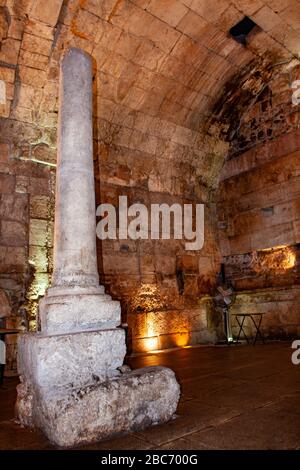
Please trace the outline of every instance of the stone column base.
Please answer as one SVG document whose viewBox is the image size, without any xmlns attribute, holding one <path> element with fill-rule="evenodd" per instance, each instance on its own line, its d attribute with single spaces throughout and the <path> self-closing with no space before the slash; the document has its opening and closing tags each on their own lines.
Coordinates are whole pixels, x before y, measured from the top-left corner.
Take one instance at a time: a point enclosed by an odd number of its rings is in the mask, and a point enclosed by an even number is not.
<svg viewBox="0 0 300 470">
<path fill-rule="evenodd" d="M 171 419 L 177 409 L 180 393 L 180 389 L 172 370 L 162 367 L 150 367 L 126 373 L 120 376 L 87 386 L 63 389 L 54 387 L 41 389 L 34 393 L 25 382 L 18 387 L 17 414 L 22 425 L 29 426 L 36 426 L 42 430 L 51 442 L 60 447 L 72 447 L 98 441 L 120 433 L 139 430 L 155 424 L 166 422 Z"/>
<path fill-rule="evenodd" d="M 119 302 L 112 300 L 110 296 L 105 294 L 102 286 L 85 288 L 80 287 L 66 288 L 49 288 L 45 297 L 42 298 L 39 303 L 39 315 L 41 326 L 41 330 L 47 333 L 60 333 L 96 329 L 103 329 L 114 328 L 120 325 L 121 310 Z"/>
<path fill-rule="evenodd" d="M 107 330 L 93 330 L 62 334 L 27 333 L 19 334 L 18 341 L 18 371 L 31 389 L 56 388 L 76 387 L 91 384 L 96 380 L 103 381 L 110 377 L 119 373 L 117 369 L 122 366 L 126 352 L 125 337 L 125 332 L 121 327 Z"/>
</svg>

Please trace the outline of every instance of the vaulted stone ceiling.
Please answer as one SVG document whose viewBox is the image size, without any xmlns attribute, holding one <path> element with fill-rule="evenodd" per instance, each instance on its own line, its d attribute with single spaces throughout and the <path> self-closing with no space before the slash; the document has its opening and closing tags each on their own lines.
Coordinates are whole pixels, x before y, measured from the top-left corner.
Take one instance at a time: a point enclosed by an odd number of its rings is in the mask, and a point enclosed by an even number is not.
<svg viewBox="0 0 300 470">
<path fill-rule="evenodd" d="M 291 82 L 300 78 L 300 0 L 0 0 L 0 81 L 6 85 L 6 101 L 0 101 L 0 282 L 15 315 L 25 307 L 31 328 L 35 328 L 35 315 L 38 297 L 43 295 L 51 279 L 52 265 L 54 198 L 58 104 L 59 62 L 64 53 L 70 46 L 82 48 L 93 56 L 94 64 L 94 151 L 97 200 L 118 205 L 118 195 L 128 195 L 129 202 L 158 203 L 204 202 L 206 206 L 205 248 L 199 253 L 186 254 L 179 239 L 167 245 L 160 241 L 127 242 L 107 240 L 98 245 L 98 258 L 101 281 L 113 297 L 122 301 L 122 310 L 135 335 L 141 337 L 176 331 L 196 331 L 195 338 L 199 340 L 199 296 L 213 291 L 222 256 L 247 253 L 254 249 L 299 242 L 299 228 L 290 221 L 283 237 L 280 217 L 279 228 L 269 227 L 260 210 L 275 203 L 270 188 L 263 196 L 262 191 L 274 180 L 285 178 L 282 204 L 291 199 L 292 214 L 294 193 L 298 192 L 297 167 L 297 156 L 288 157 L 285 172 L 272 168 L 256 169 L 254 176 L 243 176 L 239 186 L 234 176 L 282 156 L 298 150 L 300 113 L 291 103 Z M 247 15 L 258 25 L 249 35 L 246 47 L 229 36 L 229 29 Z M 221 207 L 219 215 L 223 232 L 217 241 L 218 230 L 216 203 L 220 174 L 223 179 L 234 178 L 221 185 Z M 178 278 L 185 272 L 184 295 L 178 291 Z M 260 220 L 267 225 L 266 232 L 257 229 Z M 145 332 L 143 326 L 150 323 L 156 330 Z M 248 202 L 248 189 L 252 188 L 254 194 Z"/>
<path fill-rule="evenodd" d="M 238 78 L 248 71 L 253 80 L 244 81 L 242 93 L 247 85 L 254 94 L 259 93 L 261 82 L 268 81 L 280 63 L 290 67 L 297 59 L 300 49 L 299 29 L 300 21 L 300 2 L 296 0 L 232 0 L 125 0 L 8 0 L 1 0 L 0 31 L 2 39 L 0 55 L 0 78 L 7 82 L 7 101 L 0 108 L 2 118 L 11 118 L 1 122 L 2 131 L 14 149 L 16 157 L 27 158 L 55 163 L 59 62 L 61 56 L 69 46 L 78 46 L 93 55 L 95 70 L 95 136 L 104 155 L 106 144 L 120 144 L 155 155 L 162 155 L 185 160 L 194 168 L 200 163 L 203 178 L 212 183 L 220 170 L 227 147 L 216 143 L 220 131 L 214 126 L 208 137 L 204 137 L 203 128 L 215 112 L 222 117 L 223 97 L 228 97 L 231 82 L 236 92 L 239 86 Z M 229 29 L 246 15 L 250 16 L 259 26 L 251 33 L 247 47 L 236 42 L 228 33 Z M 206 156 L 213 151 L 217 158 L 211 158 L 206 164 Z M 232 105 L 240 102 L 238 91 Z M 224 96 L 224 87 L 227 83 L 227 94 Z"/>
</svg>

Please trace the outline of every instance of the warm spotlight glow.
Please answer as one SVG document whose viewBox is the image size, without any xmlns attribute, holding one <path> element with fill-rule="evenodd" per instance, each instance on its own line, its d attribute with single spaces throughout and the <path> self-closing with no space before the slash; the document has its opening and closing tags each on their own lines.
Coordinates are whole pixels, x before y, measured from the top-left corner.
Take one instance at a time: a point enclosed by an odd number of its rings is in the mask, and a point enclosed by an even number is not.
<svg viewBox="0 0 300 470">
<path fill-rule="evenodd" d="M 296 256 L 294 252 L 293 252 L 291 248 L 290 248 L 286 250 L 286 256 L 283 265 L 284 265 L 284 269 L 289 269 L 294 267 L 296 262 Z"/>
<path fill-rule="evenodd" d="M 278 246 L 271 249 L 262 250 L 258 252 L 253 266 L 256 272 L 265 272 L 269 271 L 282 272 L 291 269 L 295 266 L 296 262 L 296 255 L 294 251 L 291 247 L 283 246 Z"/>
<path fill-rule="evenodd" d="M 136 310 L 138 312 L 149 312 L 158 310 L 162 310 L 165 306 L 166 300 L 159 290 L 158 285 L 154 284 L 143 283 L 139 288 L 133 297 L 131 301 L 131 306 L 132 310 Z"/>
<path fill-rule="evenodd" d="M 189 341 L 189 335 L 186 331 L 185 333 L 181 333 L 175 334 L 172 338 L 177 347 L 186 347 Z"/>
<path fill-rule="evenodd" d="M 159 349 L 158 342 L 158 337 L 149 337 L 143 339 L 143 343 L 145 352 L 149 352 L 152 351 Z"/>
<path fill-rule="evenodd" d="M 38 302 L 40 297 L 44 296 L 46 291 L 49 286 L 50 280 L 50 274 L 35 271 L 30 285 L 26 293 L 26 299 L 23 305 L 27 312 L 27 316 L 29 325 L 29 331 L 36 331 L 37 327 L 37 320 Z M 31 260 L 30 262 L 31 265 L 35 266 Z"/>
<path fill-rule="evenodd" d="M 151 352 L 171 347 L 185 348 L 190 342 L 191 318 L 191 313 L 169 311 L 170 301 L 167 293 L 161 290 L 156 284 L 142 283 L 136 291 L 131 300 L 131 307 L 132 311 L 136 312 L 136 323 L 138 326 L 139 335 L 138 340 L 138 350 L 145 352 Z M 198 310 L 194 316 L 198 316 L 202 314 L 202 308 Z M 164 312 L 168 309 L 168 313 Z"/>
</svg>

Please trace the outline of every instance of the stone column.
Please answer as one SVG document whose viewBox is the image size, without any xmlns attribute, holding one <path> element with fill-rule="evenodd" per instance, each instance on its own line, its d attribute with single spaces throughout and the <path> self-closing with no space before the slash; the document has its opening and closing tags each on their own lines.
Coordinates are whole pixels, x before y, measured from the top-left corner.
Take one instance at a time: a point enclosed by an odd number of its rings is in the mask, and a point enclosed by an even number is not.
<svg viewBox="0 0 300 470">
<path fill-rule="evenodd" d="M 93 168 L 92 103 L 92 61 L 90 56 L 78 49 L 71 49 L 64 59 L 61 66 L 59 99 L 60 103 L 60 110 L 58 130 L 58 148 L 57 171 L 54 250 L 54 270 L 52 282 L 53 287 L 71 286 L 84 287 L 98 286 L 99 282 L 96 259 L 96 238 L 94 177 Z"/>
<path fill-rule="evenodd" d="M 58 132 L 58 147 L 54 247 L 54 269 L 51 288 L 40 302 L 39 310 L 41 329 L 46 332 L 54 332 L 113 327 L 120 325 L 120 305 L 104 293 L 104 287 L 100 286 L 97 268 L 96 237 L 95 195 L 93 165 L 92 104 L 92 58 L 82 50 L 72 48 L 63 59 L 60 72 L 60 102 Z"/>
<path fill-rule="evenodd" d="M 123 362 L 126 351 L 124 330 L 116 327 L 120 324 L 120 304 L 110 298 L 98 284 L 96 253 L 95 209 L 92 146 L 92 78 L 91 57 L 77 49 L 71 49 L 65 57 L 61 65 L 60 105 L 55 223 L 55 263 L 52 286 L 39 304 L 41 331 L 18 335 L 18 367 L 21 383 L 18 387 L 17 416 L 21 424 L 32 427 L 39 427 L 55 445 L 69 447 L 105 438 L 115 434 L 143 428 L 149 425 L 169 420 L 176 411 L 180 390 L 173 371 L 163 367 L 142 369 L 132 372 Z"/>
</svg>

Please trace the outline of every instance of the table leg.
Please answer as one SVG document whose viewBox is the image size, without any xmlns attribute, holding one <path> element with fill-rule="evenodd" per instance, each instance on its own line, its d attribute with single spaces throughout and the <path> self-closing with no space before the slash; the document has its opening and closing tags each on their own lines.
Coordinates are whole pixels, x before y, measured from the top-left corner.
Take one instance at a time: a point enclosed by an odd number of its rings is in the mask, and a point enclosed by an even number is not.
<svg viewBox="0 0 300 470">
<path fill-rule="evenodd" d="M 242 321 L 241 323 L 240 323 L 238 315 L 236 315 L 236 319 L 238 324 L 240 328 L 237 339 L 237 342 L 238 344 L 240 337 L 242 331 L 246 339 L 248 345 L 249 343 L 250 345 L 249 340 L 243 328 L 244 322 L 246 317 L 244 315 Z"/>
<path fill-rule="evenodd" d="M 260 320 L 259 318 L 258 326 L 256 323 L 252 315 L 251 316 L 252 322 L 254 323 L 256 330 L 256 334 L 253 343 L 253 347 L 256 343 L 258 338 L 258 336 L 260 336 L 263 342 L 263 344 L 265 344 L 265 340 L 260 330 L 260 328 L 262 321 L 262 315 L 260 315 Z"/>
</svg>

